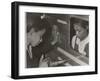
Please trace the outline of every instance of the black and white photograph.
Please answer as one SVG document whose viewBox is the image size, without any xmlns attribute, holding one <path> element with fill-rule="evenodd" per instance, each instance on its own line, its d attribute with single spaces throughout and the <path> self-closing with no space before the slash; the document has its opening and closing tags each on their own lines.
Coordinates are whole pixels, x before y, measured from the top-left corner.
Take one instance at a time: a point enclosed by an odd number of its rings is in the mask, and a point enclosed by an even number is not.
<svg viewBox="0 0 100 81">
<path fill-rule="evenodd" d="M 97 74 L 97 7 L 89 6 L 67 5 L 53 4 L 37 3 L 17 2 L 13 2 L 12 5 L 12 58 L 12 72 L 11 74 L 14 79 L 35 78 L 47 77 L 64 76 L 78 75 L 93 74 Z"/>
<path fill-rule="evenodd" d="M 37 13 L 26 13 L 26 66 L 27 68 L 42 67 L 57 67 L 61 66 L 64 67 L 71 66 L 75 66 L 88 65 L 89 63 L 89 35 L 88 37 L 89 31 L 89 16 L 87 15 L 79 15 L 61 14 L 55 14 Z"/>
</svg>

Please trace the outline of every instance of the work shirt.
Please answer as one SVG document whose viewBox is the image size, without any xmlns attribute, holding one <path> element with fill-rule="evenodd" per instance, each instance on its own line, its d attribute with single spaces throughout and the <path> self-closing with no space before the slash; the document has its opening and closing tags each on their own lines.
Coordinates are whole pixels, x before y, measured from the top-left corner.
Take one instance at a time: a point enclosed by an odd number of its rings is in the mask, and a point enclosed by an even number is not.
<svg viewBox="0 0 100 81">
<path fill-rule="evenodd" d="M 84 40 L 80 40 L 75 34 L 72 39 L 72 48 L 82 54 L 88 56 L 89 54 L 89 37 L 87 36 Z"/>
</svg>

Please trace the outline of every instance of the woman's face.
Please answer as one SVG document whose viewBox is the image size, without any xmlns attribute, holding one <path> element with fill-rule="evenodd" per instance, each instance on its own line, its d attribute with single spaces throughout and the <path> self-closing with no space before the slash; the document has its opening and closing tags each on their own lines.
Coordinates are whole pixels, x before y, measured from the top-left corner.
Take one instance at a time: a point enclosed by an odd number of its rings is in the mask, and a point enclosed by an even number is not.
<svg viewBox="0 0 100 81">
<path fill-rule="evenodd" d="M 58 27 L 55 25 L 53 25 L 53 30 L 56 31 L 58 30 Z"/>
<path fill-rule="evenodd" d="M 33 28 L 32 28 L 28 34 L 28 40 L 31 40 L 29 41 L 30 43 L 33 47 L 38 45 L 43 41 L 42 38 L 43 34 L 45 33 L 45 29 L 35 32 Z"/>
<path fill-rule="evenodd" d="M 81 39 L 84 39 L 87 35 L 87 30 L 79 25 L 75 24 L 77 25 L 74 25 L 74 28 L 76 32 L 76 36 Z"/>
</svg>

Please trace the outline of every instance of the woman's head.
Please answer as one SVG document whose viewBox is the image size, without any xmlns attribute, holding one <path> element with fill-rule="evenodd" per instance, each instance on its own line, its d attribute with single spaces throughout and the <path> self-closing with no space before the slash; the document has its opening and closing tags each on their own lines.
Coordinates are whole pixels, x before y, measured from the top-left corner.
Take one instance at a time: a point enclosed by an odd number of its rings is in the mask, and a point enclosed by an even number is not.
<svg viewBox="0 0 100 81">
<path fill-rule="evenodd" d="M 34 46 L 35 46 L 41 43 L 42 42 L 42 38 L 44 35 L 50 33 L 48 32 L 52 32 L 50 31 L 51 27 L 49 23 L 46 19 L 36 18 L 35 18 L 33 22 L 32 20 L 32 24 L 29 25 L 29 23 L 27 27 L 27 32 L 30 36 L 29 35 L 30 43 Z"/>
<path fill-rule="evenodd" d="M 74 24 L 74 29 L 76 33 L 76 36 L 81 39 L 83 39 L 87 36 L 89 32 L 88 31 L 88 22 L 81 20 L 77 22 Z"/>
</svg>

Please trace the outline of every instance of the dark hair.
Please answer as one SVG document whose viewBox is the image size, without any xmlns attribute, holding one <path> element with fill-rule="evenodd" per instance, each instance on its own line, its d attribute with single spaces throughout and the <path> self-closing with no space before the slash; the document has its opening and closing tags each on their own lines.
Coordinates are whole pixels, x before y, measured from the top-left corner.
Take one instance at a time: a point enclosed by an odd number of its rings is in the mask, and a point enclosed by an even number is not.
<svg viewBox="0 0 100 81">
<path fill-rule="evenodd" d="M 38 18 L 33 18 L 35 19 L 31 20 L 31 24 L 27 24 L 27 32 L 29 32 L 33 27 L 35 31 L 36 32 L 40 30 L 45 29 L 46 29 L 46 31 L 50 30 L 51 29 L 51 25 L 50 24 L 46 19 L 41 19 L 40 17 L 36 17 Z"/>
<path fill-rule="evenodd" d="M 88 30 L 89 29 L 89 25 L 88 21 L 86 21 L 81 19 L 77 19 L 74 21 L 74 25 L 76 25 L 76 24 L 82 27 L 83 28 Z"/>
</svg>

